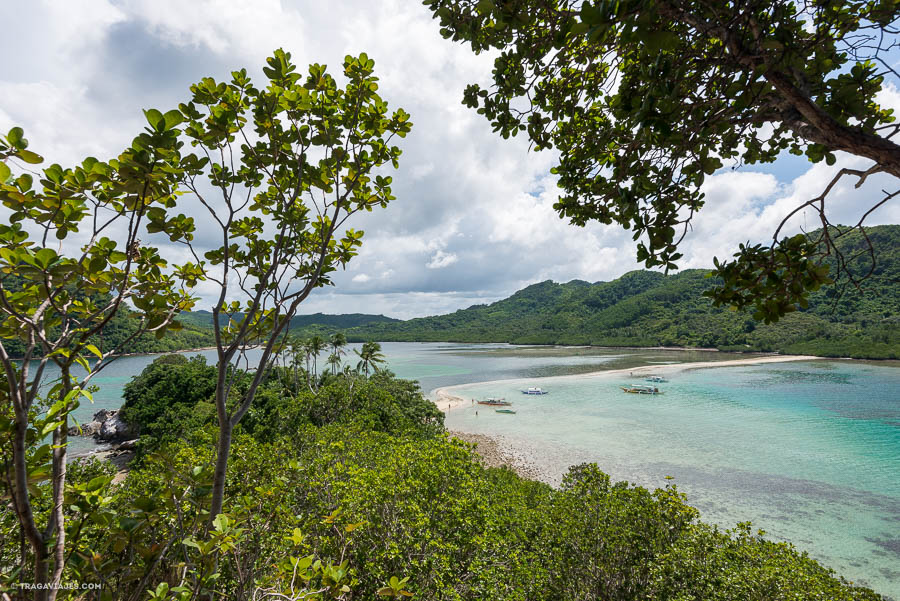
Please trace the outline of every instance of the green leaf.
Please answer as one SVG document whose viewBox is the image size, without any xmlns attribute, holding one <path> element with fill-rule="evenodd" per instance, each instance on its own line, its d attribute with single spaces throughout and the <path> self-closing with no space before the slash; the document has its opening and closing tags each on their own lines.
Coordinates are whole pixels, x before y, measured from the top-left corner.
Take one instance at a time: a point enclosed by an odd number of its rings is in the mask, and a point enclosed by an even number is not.
<svg viewBox="0 0 900 601">
<path fill-rule="evenodd" d="M 24 130 L 20 127 L 13 127 L 7 135 L 7 139 L 12 147 L 19 149 L 25 148 L 27 146 L 27 142 L 24 138 Z"/>
<path fill-rule="evenodd" d="M 90 366 L 87 360 L 79 355 L 75 359 L 75 363 L 82 367 L 84 370 L 90 372 Z"/>
<path fill-rule="evenodd" d="M 148 109 L 143 111 L 146 119 L 153 129 L 157 131 L 164 131 L 166 127 L 166 120 L 163 114 L 159 111 L 155 109 Z"/>
<path fill-rule="evenodd" d="M 0 184 L 5 183 L 11 178 L 11 171 L 9 168 L 4 162 L 0 162 Z"/>
<path fill-rule="evenodd" d="M 166 129 L 170 129 L 175 126 L 183 122 L 183 117 L 181 112 L 177 110 L 171 110 L 166 112 L 164 116 L 165 126 Z"/>
<path fill-rule="evenodd" d="M 39 155 L 33 152 L 23 149 L 16 151 L 15 157 L 16 156 L 27 163 L 32 164 L 37 164 L 42 163 L 44 159 Z"/>
<path fill-rule="evenodd" d="M 43 248 L 35 252 L 35 258 L 38 265 L 42 268 L 49 267 L 57 259 L 57 255 L 55 251 L 49 248 Z"/>
<path fill-rule="evenodd" d="M 54 430 L 65 422 L 62 419 L 45 424 L 41 430 L 41 437 L 45 436 Z"/>
<path fill-rule="evenodd" d="M 97 476 L 89 481 L 87 485 L 85 491 L 92 492 L 98 490 L 104 486 L 108 481 L 108 477 L 104 476 Z"/>
</svg>

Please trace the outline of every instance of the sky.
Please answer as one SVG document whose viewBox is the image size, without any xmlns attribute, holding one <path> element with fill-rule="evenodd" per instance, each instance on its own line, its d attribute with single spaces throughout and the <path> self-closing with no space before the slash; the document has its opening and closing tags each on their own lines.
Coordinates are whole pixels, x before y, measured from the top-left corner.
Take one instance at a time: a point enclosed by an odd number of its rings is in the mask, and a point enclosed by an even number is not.
<svg viewBox="0 0 900 601">
<path fill-rule="evenodd" d="M 334 278 L 336 286 L 319 289 L 302 304 L 300 313 L 376 313 L 404 319 L 450 312 L 472 305 L 497 301 L 530 284 L 546 280 L 608 281 L 639 267 L 631 234 L 617 226 L 575 227 L 560 219 L 552 207 L 560 192 L 549 169 L 556 163 L 553 152 L 531 152 L 525 139 L 504 140 L 492 132 L 488 121 L 460 103 L 466 83 L 490 83 L 491 56 L 475 56 L 468 47 L 441 38 L 438 25 L 418 0 L 335 0 L 331 2 L 274 0 L 5 0 L 0 6 L 4 35 L 0 37 L 0 130 L 23 126 L 32 150 L 61 165 L 75 165 L 89 155 L 104 159 L 115 157 L 146 124 L 141 108 L 168 110 L 189 99 L 189 85 L 207 76 L 223 79 L 242 66 L 259 81 L 266 56 L 283 47 L 303 69 L 310 63 L 325 63 L 336 76 L 345 55 L 366 52 L 374 61 L 382 98 L 412 114 L 413 130 L 402 142 L 401 170 L 392 173 L 395 199 L 388 208 L 355 216 L 349 225 L 366 232 L 360 254 Z M 741 242 L 767 242 L 784 215 L 799 203 L 816 196 L 840 166 L 866 167 L 867 162 L 843 155 L 833 168 L 789 157 L 765 168 L 722 169 L 705 183 L 706 203 L 682 246 L 681 268 L 710 268 L 713 257 L 728 258 Z M 871 177 L 861 189 L 844 182 L 828 200 L 832 223 L 855 222 L 888 182 Z M 893 202 L 876 211 L 866 223 L 900 223 L 900 204 Z M 882 95 L 883 104 L 900 108 L 900 93 L 889 87 Z M 212 288 L 199 288 L 200 308 L 211 305 Z M 800 214 L 788 225 L 788 234 L 805 225 Z M 163 247 L 173 257 L 182 251 Z"/>
</svg>

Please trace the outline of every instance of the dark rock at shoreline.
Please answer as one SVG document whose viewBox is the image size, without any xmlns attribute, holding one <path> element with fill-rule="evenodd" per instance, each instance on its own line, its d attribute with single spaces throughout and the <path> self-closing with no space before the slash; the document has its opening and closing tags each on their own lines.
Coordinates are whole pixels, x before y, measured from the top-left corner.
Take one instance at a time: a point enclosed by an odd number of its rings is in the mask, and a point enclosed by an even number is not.
<svg viewBox="0 0 900 601">
<path fill-rule="evenodd" d="M 92 436 L 99 432 L 102 423 L 100 422 L 93 421 L 77 426 L 71 426 L 68 430 L 68 434 L 71 436 Z"/>
<path fill-rule="evenodd" d="M 92 421 L 86 424 L 69 428 L 68 433 L 72 435 L 92 436 L 95 440 L 108 442 L 123 441 L 129 441 L 136 438 L 136 429 L 120 418 L 118 410 L 111 410 L 103 409 L 94 414 Z"/>
<path fill-rule="evenodd" d="M 119 451 L 131 451 L 135 450 L 138 439 L 136 438 L 134 439 L 128 440 L 121 442 L 118 446 L 116 450 Z"/>
</svg>

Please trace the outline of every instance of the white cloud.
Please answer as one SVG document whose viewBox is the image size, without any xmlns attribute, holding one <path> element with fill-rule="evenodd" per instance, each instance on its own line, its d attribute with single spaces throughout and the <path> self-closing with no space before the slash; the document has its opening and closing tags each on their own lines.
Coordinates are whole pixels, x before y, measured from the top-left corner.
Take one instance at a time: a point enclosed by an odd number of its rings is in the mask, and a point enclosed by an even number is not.
<svg viewBox="0 0 900 601">
<path fill-rule="evenodd" d="M 325 3 L 266 0 L 245 4 L 226 0 L 198 0 L 186 3 L 173 0 L 71 0 L 67 2 L 28 2 L 22 0 L 0 4 L 0 20 L 15 24 L 0 40 L 0 52 L 17 60 L 8 61 L 0 78 L 0 129 L 22 124 L 34 148 L 50 160 L 69 165 L 90 154 L 104 159 L 116 155 L 143 126 L 142 107 L 173 107 L 188 98 L 188 85 L 205 76 L 226 77 L 231 70 L 245 66 L 258 81 L 264 58 L 276 47 L 286 48 L 303 70 L 309 62 L 327 63 L 332 73 L 339 73 L 344 54 L 366 51 L 375 60 L 381 95 L 394 107 L 402 106 L 412 115 L 413 131 L 402 143 L 401 171 L 392 173 L 395 199 L 388 208 L 359 216 L 348 225 L 366 231 L 361 251 L 344 272 L 335 273 L 335 287 L 316 291 L 303 306 L 303 312 L 371 312 L 406 317 L 438 313 L 504 297 L 527 284 L 546 279 L 609 280 L 637 267 L 631 234 L 616 226 L 572 227 L 551 208 L 558 197 L 555 178 L 548 173 L 555 160 L 554 152 L 529 153 L 525 139 L 501 140 L 484 118 L 460 104 L 465 84 L 490 81 L 492 56 L 475 56 L 467 47 L 442 39 L 427 9 L 408 0 L 352 1 Z M 684 244 L 682 267 L 710 267 L 713 255 L 729 256 L 740 241 L 764 242 L 791 208 L 815 195 L 837 167 L 864 163 L 842 155 L 833 169 L 821 164 L 782 178 L 749 170 L 716 174 L 704 186 L 707 200 Z M 829 200 L 829 212 L 837 222 L 857 219 L 886 182 L 875 178 L 857 190 L 848 179 Z M 900 222 L 900 209 L 895 202 L 875 213 L 873 222 Z M 900 91 L 888 87 L 879 99 L 886 105 L 900 107 Z M 167 246 L 165 253 L 173 260 L 187 259 L 184 247 Z M 208 304 L 214 289 L 208 285 L 197 290 Z M 791 232 L 803 226 L 802 214 L 788 225 Z"/>
<path fill-rule="evenodd" d="M 454 253 L 446 253 L 438 249 L 432 257 L 430 261 L 426 264 L 426 268 L 431 269 L 438 269 L 446 267 L 455 263 L 458 261 L 458 256 Z"/>
<path fill-rule="evenodd" d="M 154 33 L 169 43 L 186 48 L 203 46 L 217 54 L 238 58 L 260 61 L 274 49 L 273 44 L 290 41 L 290 48 L 298 49 L 304 39 L 298 34 L 309 29 L 298 8 L 287 6 L 279 0 L 256 0 L 252 2 L 234 2 L 230 0 L 193 0 L 189 2 L 170 0 L 126 0 L 121 4 L 130 18 L 144 23 Z"/>
</svg>

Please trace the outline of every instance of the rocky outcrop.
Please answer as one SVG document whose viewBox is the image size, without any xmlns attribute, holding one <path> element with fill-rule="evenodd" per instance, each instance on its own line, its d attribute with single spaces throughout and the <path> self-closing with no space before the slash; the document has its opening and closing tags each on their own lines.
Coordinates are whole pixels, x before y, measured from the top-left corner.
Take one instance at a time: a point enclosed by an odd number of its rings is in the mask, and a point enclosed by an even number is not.
<svg viewBox="0 0 900 601">
<path fill-rule="evenodd" d="M 98 432 L 102 423 L 95 421 L 94 421 L 83 424 L 79 426 L 70 426 L 67 433 L 71 436 L 92 436 Z"/>
<path fill-rule="evenodd" d="M 76 435 L 91 436 L 99 441 L 110 442 L 124 441 L 135 438 L 137 434 L 136 429 L 121 418 L 118 410 L 111 410 L 103 409 L 94 414 L 92 421 L 82 425 L 80 429 L 75 425 L 69 429 L 69 435 Z"/>
<path fill-rule="evenodd" d="M 134 451 L 136 448 L 136 444 L 138 441 L 138 439 L 134 439 L 128 440 L 122 442 L 117 446 L 116 450 L 124 452 L 125 451 Z"/>
</svg>

